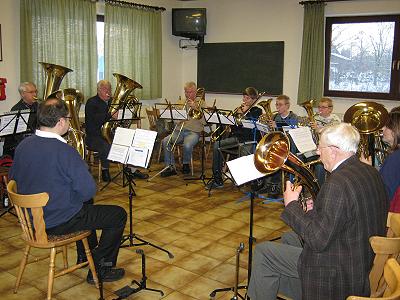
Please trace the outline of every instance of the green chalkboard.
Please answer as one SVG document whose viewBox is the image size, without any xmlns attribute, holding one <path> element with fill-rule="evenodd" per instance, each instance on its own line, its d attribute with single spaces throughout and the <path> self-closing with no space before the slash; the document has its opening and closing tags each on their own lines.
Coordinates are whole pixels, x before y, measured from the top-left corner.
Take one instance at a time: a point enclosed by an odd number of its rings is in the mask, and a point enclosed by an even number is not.
<svg viewBox="0 0 400 300">
<path fill-rule="evenodd" d="M 198 50 L 198 58 L 197 83 L 199 87 L 204 87 L 207 92 L 220 93 L 230 93 L 234 94 L 241 93 L 243 89 L 249 86 L 255 87 L 261 92 L 267 92 L 268 95 L 277 95 L 282 94 L 283 84 L 284 48 L 284 41 L 277 41 L 275 42 L 244 42 L 222 43 L 204 43 Z"/>
</svg>

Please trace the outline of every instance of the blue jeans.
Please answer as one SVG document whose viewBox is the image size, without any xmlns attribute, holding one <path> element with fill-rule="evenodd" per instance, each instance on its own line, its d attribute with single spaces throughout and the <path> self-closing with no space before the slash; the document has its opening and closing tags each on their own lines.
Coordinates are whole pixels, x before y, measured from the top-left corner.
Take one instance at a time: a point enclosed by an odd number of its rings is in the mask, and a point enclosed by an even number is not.
<svg viewBox="0 0 400 300">
<path fill-rule="evenodd" d="M 186 129 L 182 129 L 181 133 L 177 139 L 177 136 L 179 131 L 177 130 L 174 132 L 167 150 L 167 144 L 169 139 L 171 135 L 169 135 L 163 139 L 162 143 L 164 151 L 164 163 L 167 165 L 175 165 L 174 157 L 174 153 L 169 150 L 172 146 L 176 139 L 176 144 L 183 144 L 183 164 L 190 164 L 192 156 L 193 148 L 198 142 L 200 137 L 200 133 L 195 132 Z"/>
</svg>

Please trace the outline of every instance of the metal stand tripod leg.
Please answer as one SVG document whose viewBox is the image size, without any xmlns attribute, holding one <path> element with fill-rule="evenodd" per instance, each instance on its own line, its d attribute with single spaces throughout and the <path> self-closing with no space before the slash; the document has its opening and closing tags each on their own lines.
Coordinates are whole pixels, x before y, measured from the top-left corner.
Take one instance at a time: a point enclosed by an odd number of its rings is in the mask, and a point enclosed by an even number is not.
<svg viewBox="0 0 400 300">
<path fill-rule="evenodd" d="M 148 245 L 167 253 L 169 258 L 174 258 L 173 254 L 167 250 L 151 243 L 143 239 L 138 237 L 133 231 L 133 196 L 135 196 L 136 195 L 131 182 L 129 176 L 127 176 L 129 191 L 129 234 L 123 236 L 121 241 L 120 248 L 139 246 L 144 245 Z M 138 240 L 141 242 L 139 243 L 134 243 L 134 239 Z M 123 244 L 127 241 L 129 241 L 129 243 L 125 245 Z"/>
<path fill-rule="evenodd" d="M 244 244 L 240 243 L 239 247 L 237 248 L 236 255 L 236 260 L 235 279 L 235 284 L 233 287 L 217 289 L 210 293 L 210 298 L 214 300 L 216 293 L 226 291 L 233 291 L 234 293 L 233 298 L 232 296 L 231 300 L 238 300 L 239 298 L 244 300 L 245 298 L 238 293 L 239 288 L 240 289 L 245 289 L 248 287 L 246 286 L 239 286 L 239 270 L 240 254 L 244 248 Z"/>
<path fill-rule="evenodd" d="M 138 288 L 132 288 L 128 286 L 126 286 L 115 292 L 119 297 L 113 300 L 119 300 L 124 299 L 131 295 L 143 290 L 151 291 L 155 292 L 160 293 L 161 297 L 165 295 L 164 294 L 163 291 L 156 289 L 148 288 L 147 285 L 147 279 L 145 271 L 145 255 L 143 249 L 139 249 L 135 252 L 141 255 L 142 267 L 142 278 L 139 282 L 135 280 L 132 280 L 131 284 L 135 284 Z"/>
<path fill-rule="evenodd" d="M 247 289 L 250 279 L 251 275 L 252 261 L 252 249 L 254 240 L 253 233 L 253 219 L 254 201 L 255 193 L 251 190 L 250 197 L 250 202 L 249 223 L 249 245 L 248 264 L 248 268 L 247 285 L 245 286 L 231 287 L 219 289 L 214 290 L 210 295 L 210 299 L 214 299 L 216 293 L 221 292 L 230 291 L 234 291 L 237 295 L 233 296 L 237 298 L 232 298 L 233 300 L 237 300 L 238 295 L 242 299 L 248 299 L 247 295 L 247 291 L 245 296 L 246 297 L 244 297 L 237 293 L 238 288 L 239 289 Z M 237 289 L 236 292 L 235 292 L 235 288 Z"/>
<path fill-rule="evenodd" d="M 154 175 L 147 180 L 149 182 L 156 177 L 161 174 L 161 173 L 169 168 L 175 168 L 175 166 L 171 164 L 168 164 L 170 165 L 164 167 L 164 168 Z"/>
<path fill-rule="evenodd" d="M 1 211 L 0 217 L 1 217 L 7 213 L 8 213 L 16 217 L 18 216 L 11 210 L 15 207 L 11 204 L 10 203 L 9 207 L 7 207 L 2 213 Z"/>
<path fill-rule="evenodd" d="M 205 143 L 205 137 L 203 133 L 202 138 L 202 142 L 201 149 L 202 147 L 201 160 L 201 173 L 199 177 L 191 178 L 187 178 L 183 179 L 186 181 L 193 180 L 201 180 L 205 186 L 209 183 L 207 182 L 206 184 L 206 180 L 210 180 L 212 178 L 206 178 L 205 173 L 205 149 L 204 151 Z M 193 169 L 193 164 L 192 167 Z M 186 185 L 188 184 L 187 182 Z"/>
</svg>

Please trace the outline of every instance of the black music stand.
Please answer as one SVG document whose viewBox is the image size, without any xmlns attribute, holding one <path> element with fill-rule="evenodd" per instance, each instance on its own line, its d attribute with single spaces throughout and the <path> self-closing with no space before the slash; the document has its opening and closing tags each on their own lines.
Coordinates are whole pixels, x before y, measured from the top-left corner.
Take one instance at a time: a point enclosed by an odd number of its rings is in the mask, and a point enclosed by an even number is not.
<svg viewBox="0 0 400 300">
<path fill-rule="evenodd" d="M 18 134 L 21 134 L 25 132 L 32 132 L 35 130 L 30 125 L 28 121 L 30 116 L 31 111 L 27 109 L 28 110 L 22 110 L 4 113 L 0 118 L 0 136 L 6 136 Z M 15 207 L 10 201 L 9 206 L 5 208 L 0 214 L 0 218 L 7 213 L 11 214 L 16 217 L 18 216 L 11 210 Z"/>
<path fill-rule="evenodd" d="M 164 106 L 164 110 L 160 110 L 160 119 L 167 119 L 171 121 L 168 121 L 173 123 L 176 120 L 182 121 L 187 120 L 187 113 L 186 115 L 176 109 L 176 106 L 182 106 L 182 104 L 171 104 L 171 103 L 167 101 L 166 105 L 161 103 L 156 105 L 159 105 Z M 162 169 L 150 178 L 147 180 L 149 181 L 161 174 L 161 173 L 169 168 L 174 168 L 175 170 L 175 166 L 171 164 L 171 160 L 168 165 L 167 165 Z M 174 152 L 175 142 L 172 147 L 170 149 L 171 155 L 174 155 L 173 150 Z M 172 139 L 173 135 L 178 125 L 178 123 L 174 128 L 171 134 L 171 141 Z M 184 129 L 183 128 L 183 124 L 180 126 L 182 126 L 180 130 Z M 162 140 L 161 143 L 160 147 L 162 147 Z M 165 148 L 164 151 L 166 150 Z"/>
</svg>

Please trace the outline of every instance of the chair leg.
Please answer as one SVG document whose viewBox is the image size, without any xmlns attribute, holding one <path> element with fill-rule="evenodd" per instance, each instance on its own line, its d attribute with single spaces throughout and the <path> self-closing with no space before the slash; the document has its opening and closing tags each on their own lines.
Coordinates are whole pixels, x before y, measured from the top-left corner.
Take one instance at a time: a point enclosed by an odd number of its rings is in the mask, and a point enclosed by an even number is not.
<svg viewBox="0 0 400 300">
<path fill-rule="evenodd" d="M 193 163 L 193 155 L 191 158 L 191 163 L 190 161 L 191 165 L 191 175 L 194 176 L 194 172 L 193 168 L 194 170 Z"/>
<path fill-rule="evenodd" d="M 68 267 L 68 257 L 67 246 L 63 246 L 62 249 L 63 254 L 63 258 L 64 268 L 67 269 Z"/>
<path fill-rule="evenodd" d="M 159 146 L 158 152 L 157 163 L 160 163 L 161 156 L 162 150 L 162 139 L 159 143 L 159 144 L 158 148 Z"/>
<path fill-rule="evenodd" d="M 82 241 L 83 244 L 85 249 L 86 257 L 87 257 L 90 270 L 92 271 L 93 279 L 95 283 L 96 288 L 99 288 L 99 283 L 97 273 L 95 267 L 94 261 L 91 253 L 87 239 L 88 238 L 84 238 Z"/>
<path fill-rule="evenodd" d="M 56 249 L 57 248 L 53 247 L 50 252 L 50 259 L 49 268 L 48 281 L 47 300 L 51 300 L 52 294 L 53 285 L 55 272 L 55 265 Z"/>
<path fill-rule="evenodd" d="M 25 269 L 28 258 L 28 257 L 30 250 L 31 247 L 28 244 L 25 248 L 24 254 L 20 264 L 19 270 L 15 286 L 14 290 L 14 294 L 15 292 L 16 294 L 19 287 L 22 277 L 23 273 Z"/>
</svg>

